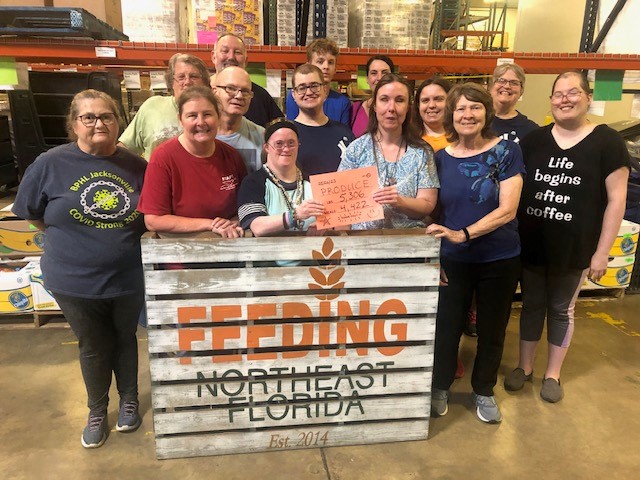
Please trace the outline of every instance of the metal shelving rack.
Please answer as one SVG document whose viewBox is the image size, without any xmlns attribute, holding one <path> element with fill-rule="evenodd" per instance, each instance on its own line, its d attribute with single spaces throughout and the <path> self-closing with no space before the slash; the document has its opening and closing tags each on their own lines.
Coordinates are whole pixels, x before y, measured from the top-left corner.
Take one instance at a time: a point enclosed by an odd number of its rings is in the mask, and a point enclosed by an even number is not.
<svg viewBox="0 0 640 480">
<path fill-rule="evenodd" d="M 338 61 L 338 80 L 349 80 L 351 73 L 356 71 L 357 66 L 366 64 L 367 59 L 374 53 L 385 53 L 392 56 L 401 73 L 411 78 L 422 78 L 436 73 L 487 74 L 492 72 L 499 58 L 512 58 L 530 74 L 553 74 L 569 69 L 640 70 L 640 54 L 562 53 L 534 53 L 481 51 L 475 52 L 455 50 L 419 50 L 348 48 L 342 49 Z M 151 69 L 164 69 L 171 55 L 177 52 L 189 53 L 199 57 L 211 66 L 210 52 L 214 45 L 200 45 L 181 43 L 162 43 L 80 40 L 11 38 L 0 38 L 0 48 L 3 56 L 13 57 L 20 62 L 27 62 L 35 70 L 49 70 L 72 66 L 82 69 L 119 71 L 126 68 Z M 265 63 L 267 68 L 282 69 L 292 69 L 306 61 L 305 47 L 260 46 L 248 48 L 249 61 Z M 97 56 L 96 51 L 104 51 L 105 47 L 111 56 Z"/>
</svg>

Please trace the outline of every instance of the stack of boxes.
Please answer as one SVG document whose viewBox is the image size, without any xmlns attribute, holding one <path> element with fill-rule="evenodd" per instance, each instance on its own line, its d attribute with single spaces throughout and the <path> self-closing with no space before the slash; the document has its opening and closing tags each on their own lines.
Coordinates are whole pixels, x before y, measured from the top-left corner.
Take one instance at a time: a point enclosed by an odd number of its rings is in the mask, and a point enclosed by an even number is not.
<svg viewBox="0 0 640 480">
<path fill-rule="evenodd" d="M 219 37 L 226 33 L 232 33 L 244 39 L 245 44 L 249 46 L 258 45 L 262 45 L 262 4 L 261 0 L 215 0 L 216 31 Z"/>
<path fill-rule="evenodd" d="M 616 239 L 609 255 L 609 261 L 606 274 L 597 282 L 587 279 L 582 288 L 588 289 L 627 288 L 629 285 L 634 264 L 639 234 L 640 229 L 640 225 L 626 220 L 623 220 Z"/>
<path fill-rule="evenodd" d="M 0 313 L 18 313 L 49 310 L 60 310 L 53 296 L 44 287 L 42 275 L 40 268 L 40 258 L 32 255 L 41 255 L 44 241 L 44 233 L 36 229 L 26 221 L 14 217 L 0 219 L 0 255 L 7 260 L 0 265 Z"/>
<path fill-rule="evenodd" d="M 354 0 L 349 25 L 351 33 L 350 46 L 366 48 L 421 49 L 428 49 L 432 11 L 432 2 L 427 2 L 412 0 Z"/>
<path fill-rule="evenodd" d="M 326 11 L 323 5 L 319 5 L 319 0 L 310 1 L 307 34 L 307 45 L 315 38 L 314 31 L 321 31 L 326 28 L 326 35 L 317 35 L 317 37 L 324 37 L 332 39 L 341 48 L 346 48 L 348 44 L 348 32 L 349 4 L 348 0 L 323 0 L 322 4 L 326 4 Z M 279 46 L 296 46 L 296 6 L 299 2 L 295 0 L 277 0 L 277 37 Z"/>
</svg>

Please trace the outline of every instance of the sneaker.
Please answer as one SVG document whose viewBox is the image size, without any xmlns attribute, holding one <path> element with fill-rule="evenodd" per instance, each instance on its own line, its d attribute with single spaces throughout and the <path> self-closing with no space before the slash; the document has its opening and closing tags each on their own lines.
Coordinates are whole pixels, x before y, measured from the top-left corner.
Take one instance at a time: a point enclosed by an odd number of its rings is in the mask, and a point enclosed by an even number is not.
<svg viewBox="0 0 640 480">
<path fill-rule="evenodd" d="M 467 320 L 465 326 L 464 332 L 467 336 L 474 337 L 478 336 L 477 332 L 476 317 L 476 312 L 470 309 L 467 314 Z"/>
<path fill-rule="evenodd" d="M 511 391 L 517 391 L 522 389 L 526 381 L 532 381 L 533 371 L 527 376 L 522 368 L 516 368 L 510 373 L 505 376 L 504 382 L 504 386 L 506 390 Z"/>
<path fill-rule="evenodd" d="M 446 390 L 441 390 L 433 387 L 431 397 L 431 416 L 436 417 L 440 417 L 446 415 L 448 411 L 448 404 L 449 392 Z"/>
<path fill-rule="evenodd" d="M 479 419 L 485 423 L 494 424 L 500 423 L 502 419 L 502 416 L 495 400 L 494 396 L 487 396 L 479 395 L 473 394 L 476 406 L 476 412 Z"/>
<path fill-rule="evenodd" d="M 106 440 L 108 433 L 107 414 L 99 415 L 92 415 L 90 414 L 85 428 L 81 437 L 81 443 L 84 448 L 97 448 L 103 445 Z"/>
<path fill-rule="evenodd" d="M 563 398 L 563 389 L 561 385 L 560 386 L 560 381 L 552 378 L 544 378 L 542 383 L 542 387 L 540 393 L 541 398 L 546 401 L 551 403 L 555 403 L 559 401 Z"/>
<path fill-rule="evenodd" d="M 126 401 L 121 403 L 119 413 L 116 430 L 120 432 L 132 432 L 138 429 L 141 424 L 141 419 L 138 410 L 139 405 L 138 401 Z"/>
<path fill-rule="evenodd" d="M 464 377 L 465 371 L 464 365 L 461 360 L 460 356 L 458 356 L 457 361 L 457 365 L 454 378 L 457 379 Z"/>
</svg>

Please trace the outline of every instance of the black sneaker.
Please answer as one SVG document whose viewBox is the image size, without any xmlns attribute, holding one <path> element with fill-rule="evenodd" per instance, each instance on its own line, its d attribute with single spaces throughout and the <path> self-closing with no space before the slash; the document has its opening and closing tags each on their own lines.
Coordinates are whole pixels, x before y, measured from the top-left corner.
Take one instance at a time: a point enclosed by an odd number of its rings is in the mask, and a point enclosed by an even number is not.
<svg viewBox="0 0 640 480">
<path fill-rule="evenodd" d="M 525 374 L 523 369 L 518 367 L 511 372 L 505 376 L 504 383 L 505 390 L 512 391 L 517 391 L 522 389 L 526 381 L 532 382 L 532 378 L 533 372 L 527 375 Z"/>
<path fill-rule="evenodd" d="M 552 378 L 545 378 L 544 377 L 540 394 L 542 399 L 550 403 L 555 403 L 561 400 L 564 396 L 563 389 L 560 383 L 560 381 Z"/>
<path fill-rule="evenodd" d="M 81 437 L 81 443 L 84 448 L 97 448 L 103 445 L 107 438 L 108 434 L 108 423 L 106 414 L 100 415 L 92 415 L 90 414 L 85 428 Z"/>
<path fill-rule="evenodd" d="M 141 419 L 138 411 L 139 401 L 126 401 L 121 403 L 119 413 L 116 430 L 120 432 L 132 432 L 138 429 L 141 424 Z"/>
</svg>

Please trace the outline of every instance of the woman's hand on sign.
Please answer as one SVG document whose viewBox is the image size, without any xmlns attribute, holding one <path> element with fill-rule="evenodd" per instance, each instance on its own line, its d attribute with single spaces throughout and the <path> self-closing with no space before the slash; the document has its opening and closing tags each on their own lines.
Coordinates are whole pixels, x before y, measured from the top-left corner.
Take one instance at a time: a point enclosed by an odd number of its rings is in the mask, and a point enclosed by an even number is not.
<svg viewBox="0 0 640 480">
<path fill-rule="evenodd" d="M 398 205 L 399 193 L 398 195 L 397 185 L 393 184 L 395 185 L 386 186 L 380 189 L 373 193 L 373 200 L 380 204 L 384 204 L 394 206 Z"/>
<path fill-rule="evenodd" d="M 426 234 L 431 235 L 437 238 L 445 239 L 452 243 L 457 244 L 464 243 L 466 240 L 466 236 L 462 230 L 452 230 L 444 226 L 437 224 L 430 224 L 426 229 Z"/>
<path fill-rule="evenodd" d="M 305 220 L 311 217 L 321 215 L 325 213 L 324 205 L 320 202 L 316 201 L 312 199 L 308 199 L 303 202 L 295 209 L 295 213 L 296 219 L 301 220 Z"/>
<path fill-rule="evenodd" d="M 238 222 L 218 217 L 217 217 L 212 221 L 211 231 L 218 234 L 223 238 L 234 238 L 243 237 L 244 233 L 243 228 L 239 227 Z"/>
</svg>

